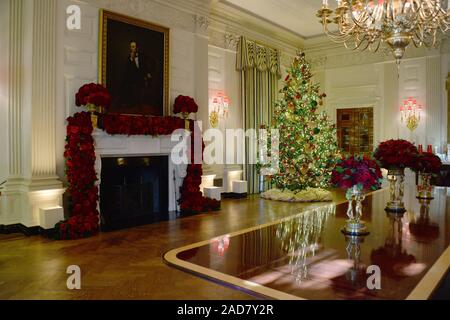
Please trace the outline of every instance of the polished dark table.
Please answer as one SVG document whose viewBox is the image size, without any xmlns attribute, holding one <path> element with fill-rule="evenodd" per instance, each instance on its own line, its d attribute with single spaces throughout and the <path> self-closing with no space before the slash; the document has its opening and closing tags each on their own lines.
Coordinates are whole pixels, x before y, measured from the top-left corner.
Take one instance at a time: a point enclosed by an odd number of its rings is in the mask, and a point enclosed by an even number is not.
<svg viewBox="0 0 450 320">
<path fill-rule="evenodd" d="M 279 221 L 215 238 L 207 241 L 170 251 L 164 257 L 169 264 L 213 281 L 245 291 L 258 297 L 284 299 L 428 299 L 439 285 L 450 265 L 450 207 L 447 203 L 447 188 L 434 188 L 434 199 L 428 202 L 415 199 L 415 186 L 407 186 L 404 200 L 408 210 L 404 215 L 389 214 L 384 211 L 388 198 L 388 191 L 384 189 L 369 195 L 364 202 L 363 219 L 367 224 L 370 234 L 364 237 L 348 237 L 340 232 L 346 221 L 347 203 L 334 204 L 326 203 L 316 209 L 307 210 Z M 379 266 L 381 289 L 367 287 L 367 280 L 374 272 L 369 266 Z"/>
</svg>

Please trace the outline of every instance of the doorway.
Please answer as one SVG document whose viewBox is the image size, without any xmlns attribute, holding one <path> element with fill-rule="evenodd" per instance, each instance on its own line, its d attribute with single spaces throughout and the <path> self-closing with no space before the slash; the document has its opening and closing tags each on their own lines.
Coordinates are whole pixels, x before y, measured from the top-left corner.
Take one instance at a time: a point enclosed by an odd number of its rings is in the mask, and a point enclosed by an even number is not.
<svg viewBox="0 0 450 320">
<path fill-rule="evenodd" d="M 337 125 L 338 145 L 343 153 L 358 154 L 363 154 L 370 155 L 373 151 L 373 108 L 370 107 L 366 108 L 337 109 Z"/>
</svg>

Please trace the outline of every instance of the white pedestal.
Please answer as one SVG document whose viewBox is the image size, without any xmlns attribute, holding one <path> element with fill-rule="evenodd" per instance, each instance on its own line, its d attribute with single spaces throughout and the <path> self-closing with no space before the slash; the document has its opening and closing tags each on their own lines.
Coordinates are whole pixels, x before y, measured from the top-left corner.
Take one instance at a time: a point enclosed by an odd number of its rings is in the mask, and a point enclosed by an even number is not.
<svg viewBox="0 0 450 320">
<path fill-rule="evenodd" d="M 211 175 L 202 175 L 202 181 L 200 187 L 201 192 L 204 193 L 204 188 L 209 187 L 213 187 L 214 185 L 214 180 L 216 176 L 217 175 L 213 174 Z"/>
<path fill-rule="evenodd" d="M 242 194 L 247 193 L 247 190 L 248 186 L 247 181 L 237 180 L 236 180 L 232 182 L 232 192 L 238 194 Z"/>
<path fill-rule="evenodd" d="M 237 180 L 241 180 L 242 178 L 243 171 L 241 170 L 231 170 L 226 172 L 225 173 L 223 183 L 224 192 L 232 192 L 232 182 Z"/>
<path fill-rule="evenodd" d="M 222 188 L 220 187 L 205 187 L 204 190 L 204 196 L 207 198 L 215 199 L 219 201 L 221 200 L 221 196 Z"/>
<path fill-rule="evenodd" d="M 64 218 L 63 208 L 59 206 L 55 207 L 43 208 L 39 208 L 39 212 L 40 226 L 44 229 L 52 229 L 59 222 L 65 219 Z"/>
</svg>

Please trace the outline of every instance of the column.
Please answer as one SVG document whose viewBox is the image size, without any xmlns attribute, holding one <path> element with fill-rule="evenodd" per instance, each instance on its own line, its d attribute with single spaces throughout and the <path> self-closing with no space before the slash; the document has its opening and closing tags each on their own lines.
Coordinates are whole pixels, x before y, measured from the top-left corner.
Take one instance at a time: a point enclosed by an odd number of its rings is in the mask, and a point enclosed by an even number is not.
<svg viewBox="0 0 450 320">
<path fill-rule="evenodd" d="M 10 0 L 9 15 L 10 22 L 9 39 L 8 83 L 8 177 L 0 198 L 0 224 L 21 224 L 27 227 L 39 226 L 39 209 L 58 206 L 62 206 L 62 195 L 64 191 L 62 184 L 56 174 L 55 132 L 56 90 L 55 74 L 56 68 L 56 0 Z"/>
</svg>

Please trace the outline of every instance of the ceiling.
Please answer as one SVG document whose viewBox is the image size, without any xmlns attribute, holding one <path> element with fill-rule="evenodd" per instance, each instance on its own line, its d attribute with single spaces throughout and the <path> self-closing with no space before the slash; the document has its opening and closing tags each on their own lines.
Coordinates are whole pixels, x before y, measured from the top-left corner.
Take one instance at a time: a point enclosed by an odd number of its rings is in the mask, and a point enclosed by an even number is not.
<svg viewBox="0 0 450 320">
<path fill-rule="evenodd" d="M 228 5 L 271 23 L 275 25 L 279 26 L 304 38 L 308 38 L 324 34 L 322 27 L 316 15 L 317 10 L 321 8 L 322 0 L 221 0 L 222 3 Z"/>
</svg>

